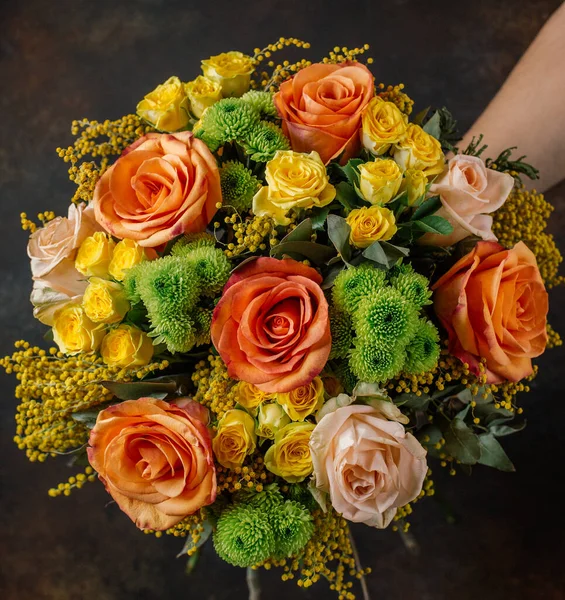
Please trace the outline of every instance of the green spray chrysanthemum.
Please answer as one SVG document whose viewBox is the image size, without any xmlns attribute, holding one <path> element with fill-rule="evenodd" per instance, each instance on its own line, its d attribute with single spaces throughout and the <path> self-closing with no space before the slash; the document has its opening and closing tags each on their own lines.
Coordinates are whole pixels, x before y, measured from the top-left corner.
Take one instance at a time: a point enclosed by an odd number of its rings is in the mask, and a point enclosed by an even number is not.
<svg viewBox="0 0 565 600">
<path fill-rule="evenodd" d="M 353 322 L 356 334 L 361 340 L 378 344 L 388 347 L 396 345 L 406 345 L 416 329 L 418 322 L 418 311 L 414 304 L 405 298 L 399 290 L 391 287 L 385 287 L 360 301 L 353 317 Z"/>
<path fill-rule="evenodd" d="M 296 554 L 303 549 L 312 536 L 314 530 L 314 526 L 311 513 L 307 510 L 300 503 L 289 500 L 282 504 L 273 508 L 269 513 L 270 520 L 275 534 L 275 558 L 280 559 L 286 558 Z"/>
<path fill-rule="evenodd" d="M 352 344 L 353 334 L 351 320 L 348 314 L 338 310 L 332 306 L 329 312 L 332 343 L 329 359 L 344 358 L 347 356 Z"/>
<path fill-rule="evenodd" d="M 439 334 L 437 329 L 433 323 L 424 319 L 420 319 L 415 333 L 406 348 L 406 359 L 403 370 L 408 374 L 420 374 L 432 370 L 437 364 L 440 355 Z"/>
<path fill-rule="evenodd" d="M 349 362 L 352 371 L 359 380 L 370 383 L 378 383 L 386 381 L 394 377 L 400 373 L 405 362 L 406 353 L 403 347 L 398 345 L 388 348 L 379 343 L 356 340 L 355 347 L 351 352 Z"/>
<path fill-rule="evenodd" d="M 339 274 L 335 280 L 332 292 L 333 302 L 337 309 L 349 314 L 353 313 L 362 299 L 375 293 L 385 285 L 386 276 L 384 271 L 373 266 L 368 263 L 364 263 L 359 266 L 345 269 Z"/>
<path fill-rule="evenodd" d="M 269 162 L 278 150 L 290 150 L 290 143 L 280 127 L 270 122 L 262 121 L 253 127 L 242 141 L 243 147 L 246 153 L 253 160 L 257 162 Z"/>
<path fill-rule="evenodd" d="M 235 502 L 263 510 L 269 514 L 271 510 L 283 504 L 284 500 L 277 483 L 273 483 L 268 485 L 260 492 L 243 489 L 236 494 Z"/>
<path fill-rule="evenodd" d="M 273 100 L 273 95 L 268 92 L 256 90 L 251 90 L 242 95 L 240 99 L 249 104 L 260 116 L 277 117 L 278 113 Z"/>
<path fill-rule="evenodd" d="M 213 136 L 202 128 L 193 131 L 196 138 L 200 139 L 208 148 L 212 153 L 216 152 L 224 143 L 222 139 L 217 138 Z"/>
<path fill-rule="evenodd" d="M 431 304 L 431 297 L 432 293 L 429 287 L 429 280 L 424 276 L 415 272 L 402 272 L 390 279 L 391 285 L 400 291 L 404 298 L 410 301 L 419 308 L 423 306 Z"/>
<path fill-rule="evenodd" d="M 338 362 L 334 367 L 334 371 L 336 376 L 342 384 L 347 394 L 351 394 L 359 381 L 359 379 L 353 372 L 347 360 L 343 360 Z"/>
<path fill-rule="evenodd" d="M 202 307 L 197 307 L 194 311 L 193 315 L 194 319 L 195 335 L 195 345 L 201 345 L 210 344 L 210 330 L 212 319 L 213 309 Z"/>
<path fill-rule="evenodd" d="M 201 128 L 198 129 L 198 135 L 203 130 L 203 135 L 208 136 L 214 140 L 219 140 L 221 144 L 231 141 L 245 139 L 253 127 L 259 123 L 259 115 L 249 104 L 237 98 L 227 98 L 219 101 L 208 108 L 201 117 Z"/>
<path fill-rule="evenodd" d="M 156 345 L 161 344 L 165 344 L 169 352 L 174 353 L 181 353 L 190 351 L 197 343 L 197 333 L 194 322 L 186 313 L 179 313 L 176 315 L 165 312 L 161 313 L 157 312 L 153 313 L 149 311 L 149 317 L 152 328 L 149 332 L 150 336 L 156 339 L 152 342 Z"/>
<path fill-rule="evenodd" d="M 140 274 L 147 262 L 142 262 L 127 270 L 123 282 L 124 290 L 126 297 L 132 305 L 139 303 L 141 299 L 137 285 Z"/>
<path fill-rule="evenodd" d="M 304 484 L 291 484 L 288 486 L 287 499 L 297 502 L 302 505 L 308 510 L 313 510 L 319 508 L 318 504 L 312 495 L 312 494 Z"/>
<path fill-rule="evenodd" d="M 243 164 L 233 161 L 229 161 L 224 164 L 220 171 L 223 204 L 232 206 L 239 212 L 247 212 L 251 207 L 253 198 L 258 189 L 261 185 L 258 179 Z"/>
<path fill-rule="evenodd" d="M 223 560 L 235 566 L 248 567 L 265 560 L 274 554 L 275 546 L 275 536 L 270 522 L 268 513 L 260 509 L 243 505 L 237 505 L 224 511 L 218 520 L 216 531 L 213 538 L 216 552 Z"/>
<path fill-rule="evenodd" d="M 222 250 L 211 246 L 206 245 L 194 248 L 192 245 L 188 245 L 182 255 L 182 258 L 187 266 L 197 277 L 201 284 L 201 293 L 208 296 L 212 296 L 221 291 L 229 277 L 231 268 L 229 261 Z"/>
<path fill-rule="evenodd" d="M 389 280 L 394 278 L 401 274 L 408 273 L 412 273 L 414 272 L 413 268 L 410 263 L 400 263 L 391 267 L 387 272 L 387 276 Z"/>
<path fill-rule="evenodd" d="M 171 255 L 176 256 L 185 256 L 187 252 L 201 247 L 208 246 L 215 247 L 215 239 L 213 235 L 203 232 L 204 233 L 186 234 L 179 238 L 171 249 Z"/>
</svg>

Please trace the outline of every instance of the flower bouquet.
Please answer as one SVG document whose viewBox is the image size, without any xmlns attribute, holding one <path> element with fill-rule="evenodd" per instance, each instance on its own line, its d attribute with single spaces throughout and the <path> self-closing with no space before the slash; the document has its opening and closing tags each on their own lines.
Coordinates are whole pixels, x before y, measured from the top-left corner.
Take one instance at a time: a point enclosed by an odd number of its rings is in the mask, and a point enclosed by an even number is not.
<svg viewBox="0 0 565 600">
<path fill-rule="evenodd" d="M 376 84 L 363 48 L 335 48 L 321 61 L 274 62 L 272 54 L 289 46 L 310 47 L 299 39 L 282 39 L 250 56 L 232 51 L 202 61 L 203 74 L 186 84 L 173 76 L 139 101 L 136 112 L 115 121 L 74 121 L 75 143 L 59 151 L 77 188 L 65 217 L 43 212 L 37 224 L 21 214 L 29 238 L 34 316 L 46 326 L 54 346 L 46 351 L 21 340 L 1 364 L 18 377 L 15 442 L 33 462 L 64 455 L 76 467 L 73 476 L 49 490 L 49 496 L 68 495 L 88 481 L 100 480 L 119 508 L 145 533 L 184 537 L 182 552 L 193 563 L 207 539 L 226 562 L 247 569 L 253 591 L 258 568 L 280 567 L 283 578 L 306 588 L 325 578 L 340 599 L 354 598 L 353 581 L 365 577 L 348 526 L 349 521 L 406 533 L 414 503 L 435 493 L 431 467 L 469 473 L 475 464 L 513 471 L 499 438 L 524 429 L 517 393 L 528 390 L 537 370 L 531 361 L 561 339 L 547 324 L 548 288 L 564 281 L 556 272 L 562 259 L 546 227 L 551 207 L 540 194 L 526 190 L 521 177 L 537 178 L 537 171 L 509 150 L 489 159 L 481 138 L 459 149 L 455 120 L 446 108 L 412 114 L 413 102 L 401 85 Z"/>
</svg>

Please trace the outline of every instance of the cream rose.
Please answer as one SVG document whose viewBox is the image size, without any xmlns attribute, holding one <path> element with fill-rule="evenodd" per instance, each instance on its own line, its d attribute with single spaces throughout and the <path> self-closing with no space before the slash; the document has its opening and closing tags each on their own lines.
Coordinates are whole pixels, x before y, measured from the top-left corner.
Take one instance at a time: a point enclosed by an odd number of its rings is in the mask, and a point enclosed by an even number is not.
<svg viewBox="0 0 565 600">
<path fill-rule="evenodd" d="M 449 246 L 470 235 L 474 235 L 488 241 L 497 241 L 492 231 L 493 218 L 489 215 L 502 206 L 513 188 L 514 180 L 511 175 L 488 169 L 480 158 L 459 154 L 450 159 L 445 170 L 430 188 L 430 194 L 440 196 L 442 206 L 436 214 L 448 220 L 453 227 L 453 231 L 447 235 L 428 234 L 422 239 L 423 243 L 441 246 Z"/>
<path fill-rule="evenodd" d="M 31 299 L 34 306 L 34 316 L 46 325 L 52 325 L 54 312 L 71 299 L 76 299 L 82 295 L 88 283 L 85 277 L 76 270 L 74 263 L 78 249 L 85 239 L 100 229 L 94 218 L 93 209 L 83 204 L 70 204 L 68 211 L 68 217 L 56 217 L 30 236 L 27 250 L 31 263 L 31 268 L 34 284 Z"/>
<path fill-rule="evenodd" d="M 406 432 L 402 424 L 384 419 L 382 413 L 368 405 L 348 405 L 323 416 L 309 439 L 316 487 L 330 494 L 333 507 L 347 519 L 354 522 L 360 522 L 379 528 L 387 527 L 396 513 L 397 508 L 405 505 L 416 498 L 420 493 L 427 470 L 426 452 L 413 435 Z"/>
</svg>

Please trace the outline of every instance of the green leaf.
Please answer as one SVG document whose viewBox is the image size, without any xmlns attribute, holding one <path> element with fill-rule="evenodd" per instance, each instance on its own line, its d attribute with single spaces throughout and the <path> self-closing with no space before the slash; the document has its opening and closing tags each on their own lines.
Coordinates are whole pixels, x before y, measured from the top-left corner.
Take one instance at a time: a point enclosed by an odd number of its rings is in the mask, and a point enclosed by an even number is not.
<svg viewBox="0 0 565 600">
<path fill-rule="evenodd" d="M 415 211 L 412 216 L 412 220 L 417 220 L 427 216 L 431 215 L 436 212 L 442 206 L 440 196 L 434 196 L 425 200 Z"/>
<path fill-rule="evenodd" d="M 335 254 L 335 250 L 331 247 L 313 242 L 299 241 L 282 242 L 276 246 L 271 250 L 271 256 L 280 258 L 285 254 L 301 255 L 314 263 L 318 265 L 323 265 L 329 261 Z"/>
<path fill-rule="evenodd" d="M 384 267 L 384 269 L 389 269 L 397 263 L 399 259 L 408 255 L 409 249 L 393 245 L 387 242 L 380 242 L 378 241 L 373 243 L 364 250 L 362 254 L 364 257 L 380 266 Z"/>
<path fill-rule="evenodd" d="M 349 225 L 344 218 L 337 215 L 330 214 L 327 218 L 328 237 L 346 264 L 351 259 L 351 248 L 349 244 L 349 238 L 351 230 Z"/>
<path fill-rule="evenodd" d="M 439 111 L 436 111 L 426 123 L 423 127 L 423 130 L 438 140 L 441 136 L 441 116 Z"/>
<path fill-rule="evenodd" d="M 101 381 L 102 385 L 112 392 L 119 400 L 131 400 L 150 396 L 153 394 L 165 394 L 163 397 L 170 394 L 174 394 L 177 390 L 177 383 L 173 380 L 168 381 L 143 381 L 127 383 L 111 381 Z"/>
<path fill-rule="evenodd" d="M 514 472 L 515 468 L 500 444 L 496 439 L 492 433 L 486 433 L 478 436 L 480 447 L 480 456 L 478 460 L 479 463 L 488 466 L 507 472 Z"/>
<path fill-rule="evenodd" d="M 411 221 L 415 226 L 426 232 L 442 235 L 449 235 L 453 230 L 452 226 L 445 218 L 435 215 L 430 215 L 418 220 Z"/>
<path fill-rule="evenodd" d="M 419 396 L 413 393 L 403 393 L 396 396 L 393 401 L 396 405 L 405 407 L 414 410 L 427 410 L 430 400 L 430 395 L 423 393 Z"/>
<path fill-rule="evenodd" d="M 84 411 L 79 411 L 71 414 L 72 418 L 79 423 L 85 425 L 88 429 L 92 429 L 96 423 L 97 418 L 100 411 L 104 408 L 108 407 L 109 405 L 105 403 L 104 405 L 97 409 L 93 409 Z"/>
<path fill-rule="evenodd" d="M 346 182 L 341 182 L 336 185 L 336 199 L 348 212 L 355 209 L 362 205 L 358 196 L 353 186 Z"/>
<path fill-rule="evenodd" d="M 481 454 L 478 436 L 460 419 L 453 419 L 444 434 L 446 442 L 444 447 L 446 452 L 464 464 L 475 464 L 479 459 Z"/>
<path fill-rule="evenodd" d="M 312 223 L 312 229 L 316 231 L 317 230 L 323 230 L 325 225 L 326 220 L 328 215 L 332 209 L 339 208 L 338 206 L 330 205 L 320 208 L 313 209 L 310 214 L 310 218 Z"/>
<path fill-rule="evenodd" d="M 312 220 L 308 218 L 303 220 L 299 225 L 281 240 L 281 244 L 287 242 L 295 242 L 310 241 L 312 233 Z"/>
<path fill-rule="evenodd" d="M 508 419 L 495 419 L 489 423 L 488 427 L 490 432 L 493 436 L 500 437 L 513 434 L 523 430 L 526 426 L 527 422 L 524 420 L 519 422 L 515 422 L 507 423 Z"/>
<path fill-rule="evenodd" d="M 414 124 L 419 125 L 423 122 L 431 108 L 430 106 L 429 106 L 417 113 L 412 120 Z"/>
<path fill-rule="evenodd" d="M 54 329 L 50 328 L 46 330 L 43 336 L 43 339 L 48 342 L 53 342 L 54 340 L 53 330 Z"/>
<path fill-rule="evenodd" d="M 208 539 L 213 531 L 213 527 L 210 521 L 207 519 L 201 522 L 203 529 L 200 538 L 196 544 L 194 543 L 191 535 L 187 535 L 186 541 L 181 551 L 177 556 L 177 558 L 181 557 L 186 555 L 189 550 L 196 549 L 200 548 Z"/>
</svg>

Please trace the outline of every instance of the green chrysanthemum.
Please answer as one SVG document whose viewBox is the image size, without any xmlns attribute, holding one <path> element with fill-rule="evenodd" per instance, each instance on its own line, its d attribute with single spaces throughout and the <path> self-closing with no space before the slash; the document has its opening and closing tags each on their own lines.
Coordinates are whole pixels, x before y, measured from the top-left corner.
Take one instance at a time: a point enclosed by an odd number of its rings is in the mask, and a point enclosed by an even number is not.
<svg viewBox="0 0 565 600">
<path fill-rule="evenodd" d="M 347 360 L 343 360 L 338 362 L 334 368 L 335 374 L 341 382 L 347 394 L 351 394 L 359 381 L 358 377 L 354 374 Z"/>
<path fill-rule="evenodd" d="M 223 204 L 232 206 L 239 212 L 247 212 L 251 207 L 253 197 L 261 185 L 258 179 L 242 164 L 238 162 L 230 161 L 224 164 L 220 171 Z"/>
<path fill-rule="evenodd" d="M 278 116 L 277 110 L 273 101 L 273 95 L 268 92 L 256 90 L 251 90 L 242 95 L 240 99 L 247 103 L 261 116 L 274 117 Z"/>
<path fill-rule="evenodd" d="M 171 250 L 171 254 L 174 256 L 185 256 L 187 252 L 201 247 L 208 246 L 215 247 L 215 239 L 213 235 L 203 232 L 205 233 L 186 234 L 181 237 L 174 245 Z"/>
<path fill-rule="evenodd" d="M 399 263 L 390 268 L 387 272 L 387 276 L 390 280 L 396 277 L 401 274 L 408 273 L 413 273 L 414 271 L 410 263 Z"/>
<path fill-rule="evenodd" d="M 429 287 L 429 282 L 427 278 L 419 273 L 411 272 L 403 272 L 394 277 L 390 281 L 392 286 L 399 290 L 404 297 L 419 308 L 423 306 L 431 304 L 431 297 L 432 293 Z"/>
<path fill-rule="evenodd" d="M 235 502 L 239 503 L 266 511 L 268 514 L 277 507 L 283 504 L 284 500 L 277 483 L 268 485 L 260 492 L 253 491 L 244 489 L 237 493 Z"/>
<path fill-rule="evenodd" d="M 141 299 L 137 285 L 140 275 L 140 274 L 147 262 L 142 262 L 127 270 L 123 283 L 125 293 L 127 298 L 132 305 L 139 303 Z"/>
<path fill-rule="evenodd" d="M 223 144 L 222 140 L 213 136 L 206 131 L 202 128 L 194 131 L 195 137 L 201 140 L 208 148 L 212 153 L 216 152 Z"/>
<path fill-rule="evenodd" d="M 236 98 L 227 98 L 217 102 L 208 108 L 201 117 L 201 129 L 198 129 L 198 134 L 203 131 L 201 135 L 208 136 L 213 140 L 219 140 L 221 144 L 232 141 L 245 139 L 253 127 L 259 123 L 259 115 L 248 103 Z"/>
<path fill-rule="evenodd" d="M 148 334 L 154 338 L 154 345 L 162 343 L 166 345 L 168 351 L 172 353 L 178 353 L 187 352 L 191 350 L 197 342 L 197 334 L 194 322 L 187 314 L 179 313 L 175 316 L 168 313 L 151 313 L 150 311 L 149 316 L 152 327 Z"/>
<path fill-rule="evenodd" d="M 349 314 L 353 313 L 362 299 L 375 293 L 385 285 L 386 276 L 383 270 L 377 268 L 372 266 L 368 263 L 363 263 L 358 267 L 354 267 L 343 270 L 336 278 L 332 291 L 333 302 L 337 309 Z"/>
<path fill-rule="evenodd" d="M 210 330 L 213 312 L 213 309 L 201 307 L 197 307 L 194 312 L 195 336 L 195 345 L 202 345 L 210 343 Z"/>
<path fill-rule="evenodd" d="M 356 335 L 362 340 L 389 347 L 396 345 L 406 345 L 414 333 L 418 323 L 418 311 L 414 304 L 405 298 L 399 290 L 391 287 L 386 287 L 360 301 L 358 307 L 353 316 L 353 321 Z"/>
<path fill-rule="evenodd" d="M 251 159 L 257 162 L 267 162 L 272 159 L 278 150 L 290 150 L 290 144 L 288 139 L 280 128 L 276 125 L 270 122 L 262 121 L 249 130 L 247 136 L 241 141 L 245 151 Z"/>
<path fill-rule="evenodd" d="M 311 493 L 304 484 L 291 484 L 288 486 L 287 499 L 297 502 L 302 505 L 308 510 L 312 510 L 320 507 L 314 498 Z"/>
<path fill-rule="evenodd" d="M 344 358 L 347 356 L 352 344 L 353 334 L 351 320 L 348 314 L 331 307 L 329 312 L 330 318 L 330 326 L 332 342 L 331 352 L 328 359 Z"/>
<path fill-rule="evenodd" d="M 432 370 L 437 364 L 440 355 L 439 334 L 437 329 L 433 323 L 424 319 L 420 319 L 416 332 L 406 348 L 406 359 L 403 370 L 408 374 L 420 374 Z"/>
<path fill-rule="evenodd" d="M 224 511 L 218 521 L 216 531 L 213 538 L 216 552 L 223 560 L 235 566 L 248 567 L 265 560 L 273 555 L 275 547 L 275 536 L 270 522 L 268 513 L 260 509 L 242 505 L 237 505 Z"/>
<path fill-rule="evenodd" d="M 201 293 L 205 295 L 212 296 L 219 292 L 223 287 L 229 278 L 231 267 L 229 261 L 222 250 L 207 245 L 194 248 L 191 244 L 189 245 L 181 257 L 190 271 L 196 275 L 201 285 Z"/>
<path fill-rule="evenodd" d="M 396 346 L 387 348 L 380 344 L 357 340 L 355 347 L 351 352 L 349 362 L 352 371 L 359 380 L 370 383 L 378 383 L 386 381 L 394 377 L 400 373 L 405 362 L 406 353 L 403 347 Z"/>
<path fill-rule="evenodd" d="M 289 557 L 302 550 L 312 536 L 314 529 L 311 513 L 297 502 L 289 500 L 278 506 L 273 508 L 269 513 L 269 517 L 275 534 L 275 558 L 280 559 Z"/>
</svg>

